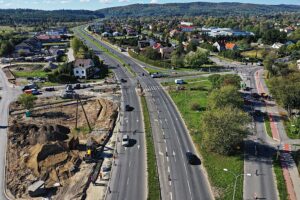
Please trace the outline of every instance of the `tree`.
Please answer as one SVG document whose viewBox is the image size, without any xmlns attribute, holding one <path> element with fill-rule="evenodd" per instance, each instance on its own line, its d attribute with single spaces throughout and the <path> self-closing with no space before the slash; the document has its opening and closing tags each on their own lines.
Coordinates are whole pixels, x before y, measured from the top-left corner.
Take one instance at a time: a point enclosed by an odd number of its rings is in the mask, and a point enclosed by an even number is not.
<svg viewBox="0 0 300 200">
<path fill-rule="evenodd" d="M 31 94 L 23 94 L 19 96 L 18 100 L 25 109 L 30 110 L 34 107 L 34 104 L 37 99 L 37 97 Z"/>
<path fill-rule="evenodd" d="M 218 153 L 227 155 L 233 153 L 236 148 L 243 140 L 243 139 L 247 134 L 247 130 L 246 126 L 250 121 L 249 117 L 246 113 L 241 110 L 237 108 L 233 108 L 229 106 L 225 107 L 206 111 L 203 114 L 201 122 L 201 130 L 203 134 L 203 139 L 202 141 L 204 146 L 210 151 Z"/>
<path fill-rule="evenodd" d="M 263 38 L 264 43 L 271 44 L 272 44 L 276 42 L 283 42 L 285 41 L 287 36 L 285 32 L 280 32 L 279 30 L 275 29 L 269 29 L 265 31 L 264 32 L 262 36 L 262 40 Z"/>
<path fill-rule="evenodd" d="M 196 51 L 199 44 L 200 43 L 196 40 L 191 40 L 188 45 L 187 48 L 187 52 L 194 51 Z"/>
<path fill-rule="evenodd" d="M 172 66 L 177 67 L 183 67 L 184 65 L 183 58 L 182 57 L 177 55 L 178 54 L 173 54 L 171 57 L 171 62 Z"/>
<path fill-rule="evenodd" d="M 272 75 L 276 75 L 276 72 L 273 67 L 275 58 L 275 55 L 271 54 L 270 54 L 267 56 L 266 57 L 263 62 L 264 68 Z"/>
<path fill-rule="evenodd" d="M 228 86 L 221 87 L 223 88 L 213 90 L 208 97 L 208 106 L 210 109 L 214 109 L 221 108 L 225 106 L 229 106 L 238 108 L 242 108 L 243 104 L 243 100 L 240 94 L 237 90 L 237 88 L 231 85 L 228 85 Z"/>
<path fill-rule="evenodd" d="M 208 79 L 212 84 L 212 89 L 220 88 L 224 86 L 230 85 L 235 87 L 238 88 L 240 87 L 241 78 L 237 75 L 233 74 L 229 74 L 223 75 L 222 76 L 218 74 L 216 74 L 209 76 Z"/>
<path fill-rule="evenodd" d="M 151 47 L 146 47 L 145 50 L 144 55 L 148 58 L 153 60 L 157 60 L 161 58 L 160 52 L 159 54 L 158 51 L 154 49 Z"/>
<path fill-rule="evenodd" d="M 184 59 L 184 63 L 186 67 L 194 67 L 192 68 L 200 67 L 204 64 L 208 62 L 208 60 L 209 52 L 205 50 L 201 49 L 197 49 L 197 51 L 195 52 L 192 51 L 187 54 Z"/>
</svg>

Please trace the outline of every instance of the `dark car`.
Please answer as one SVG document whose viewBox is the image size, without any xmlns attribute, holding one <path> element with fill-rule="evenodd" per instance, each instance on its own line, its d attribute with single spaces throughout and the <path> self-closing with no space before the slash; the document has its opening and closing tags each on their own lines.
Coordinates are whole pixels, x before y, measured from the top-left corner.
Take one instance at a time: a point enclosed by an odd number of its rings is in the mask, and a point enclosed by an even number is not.
<svg viewBox="0 0 300 200">
<path fill-rule="evenodd" d="M 81 85 L 79 84 L 74 84 L 76 85 L 72 88 L 76 89 L 80 89 L 81 87 Z"/>
<path fill-rule="evenodd" d="M 126 105 L 125 107 L 125 111 L 131 111 L 132 109 L 133 108 L 129 105 Z"/>
<path fill-rule="evenodd" d="M 121 81 L 121 83 L 126 83 L 127 81 L 127 80 L 122 78 Z"/>
<path fill-rule="evenodd" d="M 50 91 L 48 92 L 52 91 L 55 91 L 55 88 L 53 87 L 48 87 L 44 89 L 46 90 L 44 91 Z"/>
<path fill-rule="evenodd" d="M 194 154 L 190 152 L 186 152 L 186 155 L 188 163 L 192 165 L 200 165 L 201 163 L 200 159 Z"/>
</svg>

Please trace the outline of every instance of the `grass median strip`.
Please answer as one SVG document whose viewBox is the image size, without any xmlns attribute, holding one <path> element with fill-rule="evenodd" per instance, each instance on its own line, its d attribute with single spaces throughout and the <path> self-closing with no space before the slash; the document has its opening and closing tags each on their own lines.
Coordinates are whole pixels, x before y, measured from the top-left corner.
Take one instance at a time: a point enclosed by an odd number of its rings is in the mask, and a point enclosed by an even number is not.
<svg viewBox="0 0 300 200">
<path fill-rule="evenodd" d="M 156 200 L 160 199 L 160 190 L 158 173 L 157 168 L 157 167 L 154 144 L 151 125 L 149 112 L 147 104 L 146 99 L 143 95 L 141 98 L 142 109 L 143 111 L 144 122 L 146 139 L 147 155 L 147 160 L 148 180 L 148 200 Z"/>
<path fill-rule="evenodd" d="M 268 114 L 264 114 L 264 122 L 267 134 L 272 138 L 273 138 L 272 133 L 270 121 L 269 115 Z"/>
<path fill-rule="evenodd" d="M 276 177 L 277 188 L 279 193 L 279 199 L 282 200 L 288 200 L 288 194 L 284 178 L 282 169 L 279 158 L 277 160 L 275 156 L 273 160 L 273 166 Z"/>
<path fill-rule="evenodd" d="M 101 45 L 97 42 L 89 37 L 84 33 L 82 32 L 84 31 L 78 30 L 78 33 L 84 38 L 92 43 L 107 54 L 108 55 L 113 58 L 120 62 L 129 72 L 134 78 L 136 75 L 136 74 L 128 64 L 118 56 L 115 54 L 114 54 L 106 48 Z"/>
</svg>

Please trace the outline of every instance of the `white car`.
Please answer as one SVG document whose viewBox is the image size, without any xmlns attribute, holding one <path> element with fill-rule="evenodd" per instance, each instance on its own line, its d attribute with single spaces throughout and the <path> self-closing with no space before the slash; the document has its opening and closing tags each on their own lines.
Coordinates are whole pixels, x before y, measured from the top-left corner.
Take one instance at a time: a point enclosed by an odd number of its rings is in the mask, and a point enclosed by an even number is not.
<svg viewBox="0 0 300 200">
<path fill-rule="evenodd" d="M 129 144 L 130 139 L 128 135 L 124 135 L 122 139 L 122 146 L 128 146 Z"/>
</svg>

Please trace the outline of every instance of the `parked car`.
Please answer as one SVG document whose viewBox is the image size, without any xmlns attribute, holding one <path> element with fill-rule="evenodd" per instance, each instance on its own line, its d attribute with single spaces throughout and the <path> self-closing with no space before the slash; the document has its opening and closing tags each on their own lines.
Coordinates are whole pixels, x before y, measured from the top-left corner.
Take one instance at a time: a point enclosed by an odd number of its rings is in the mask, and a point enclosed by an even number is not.
<svg viewBox="0 0 300 200">
<path fill-rule="evenodd" d="M 186 152 L 186 157 L 189 164 L 194 165 L 200 165 L 201 163 L 200 159 L 194 154 L 190 152 Z"/>
<path fill-rule="evenodd" d="M 40 91 L 36 89 L 32 89 L 32 94 L 34 95 L 38 95 L 42 93 Z"/>
<path fill-rule="evenodd" d="M 79 84 L 75 84 L 75 87 L 74 85 L 73 89 L 81 89 L 81 85 L 78 83 Z"/>
<path fill-rule="evenodd" d="M 48 87 L 44 89 L 46 90 L 44 91 L 50 91 L 48 92 L 52 91 L 55 91 L 55 88 L 53 87 Z"/>
<path fill-rule="evenodd" d="M 33 83 L 34 84 L 29 84 L 23 87 L 22 89 L 23 93 L 25 90 L 37 89 L 37 85 Z"/>
<path fill-rule="evenodd" d="M 130 139 L 128 135 L 127 134 L 123 136 L 122 141 L 122 146 L 128 146 L 129 144 Z"/>
</svg>

